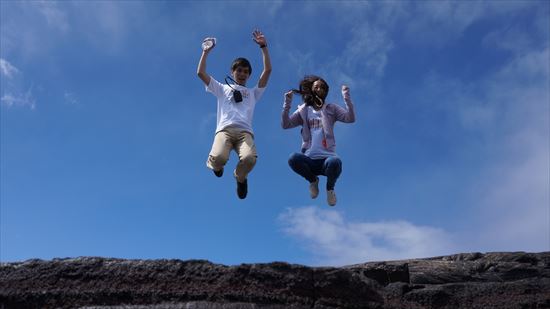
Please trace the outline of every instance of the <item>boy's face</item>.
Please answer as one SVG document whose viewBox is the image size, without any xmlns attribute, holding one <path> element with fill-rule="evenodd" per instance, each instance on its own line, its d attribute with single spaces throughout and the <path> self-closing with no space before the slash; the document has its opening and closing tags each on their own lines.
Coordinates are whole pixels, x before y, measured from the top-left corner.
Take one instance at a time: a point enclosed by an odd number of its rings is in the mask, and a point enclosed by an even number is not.
<svg viewBox="0 0 550 309">
<path fill-rule="evenodd" d="M 233 78 L 239 85 L 245 86 L 246 84 L 246 82 L 250 76 L 250 71 L 248 67 L 240 66 L 239 66 L 232 72 Z"/>
</svg>

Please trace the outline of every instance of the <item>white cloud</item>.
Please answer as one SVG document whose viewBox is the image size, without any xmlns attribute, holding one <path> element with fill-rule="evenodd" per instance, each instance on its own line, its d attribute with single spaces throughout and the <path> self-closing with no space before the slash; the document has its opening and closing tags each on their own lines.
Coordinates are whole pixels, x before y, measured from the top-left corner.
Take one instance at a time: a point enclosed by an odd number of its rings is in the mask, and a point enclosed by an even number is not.
<svg viewBox="0 0 550 309">
<path fill-rule="evenodd" d="M 485 37 L 483 41 L 484 45 L 489 48 L 493 48 L 494 47 L 509 50 L 516 52 L 520 52 L 531 49 L 534 46 L 533 37 L 524 35 L 523 31 L 517 26 L 509 28 L 501 29 L 492 32 Z"/>
<path fill-rule="evenodd" d="M 467 28 L 477 21 L 495 16 L 504 16 L 509 13 L 517 13 L 521 10 L 537 5 L 535 2 L 523 1 L 450 1 L 421 1 L 401 4 L 407 7 L 405 11 L 407 18 L 401 21 L 404 23 L 396 24 L 403 27 L 403 31 L 410 43 L 436 47 L 441 47 L 455 40 L 459 39 Z"/>
<path fill-rule="evenodd" d="M 280 217 L 285 233 L 302 241 L 308 250 L 313 254 L 319 265 L 346 265 L 368 261 L 401 259 L 432 256 L 451 253 L 453 246 L 452 237 L 442 229 L 428 226 L 418 226 L 405 221 L 369 222 L 348 222 L 340 212 L 333 210 L 320 210 L 314 207 L 305 207 L 296 209 L 289 209 L 284 213 Z"/>
<path fill-rule="evenodd" d="M 477 175 L 473 181 L 463 184 L 473 192 L 479 192 L 469 197 L 473 206 L 464 216 L 469 220 L 469 231 L 462 231 L 460 246 L 467 251 L 545 251 L 550 250 L 550 64 L 550 49 L 528 51 L 524 48 L 514 49 L 517 55 L 493 74 L 474 83 L 469 83 L 439 75 L 430 77 L 419 91 L 419 95 L 432 98 L 428 102 L 447 113 L 449 119 L 456 119 L 456 123 L 461 126 L 458 130 L 467 130 L 484 144 L 469 144 L 462 141 L 455 146 L 478 154 L 479 158 L 487 158 L 485 165 L 476 170 Z M 511 32 L 505 41 L 512 42 L 517 33 Z M 499 47 L 506 48 L 512 45 L 506 44 Z M 428 104 L 421 108 L 430 109 Z"/>
<path fill-rule="evenodd" d="M 20 86 L 22 77 L 19 69 L 14 66 L 8 61 L 0 57 L 0 79 L 2 84 L 0 98 L 0 104 L 9 108 L 16 106 L 21 107 L 28 107 L 35 110 L 36 105 L 36 101 L 32 93 L 32 86 L 25 91 L 22 91 Z"/>
<path fill-rule="evenodd" d="M 13 78 L 15 74 L 19 73 L 19 70 L 11 64 L 11 63 L 4 59 L 0 58 L 0 71 L 2 74 L 4 76 L 11 79 L 12 78 Z"/>
<path fill-rule="evenodd" d="M 547 124 L 547 103 L 549 99 L 549 85 L 550 49 L 535 50 L 521 52 L 514 56 L 498 70 L 488 76 L 471 81 L 464 81 L 452 76 L 447 76 L 434 72 L 425 76 L 422 85 L 411 94 L 419 103 L 416 108 L 425 109 L 427 113 L 435 110 L 448 114 L 450 119 L 461 125 L 461 129 L 476 131 L 481 137 L 493 142 L 496 135 L 502 139 L 504 132 L 518 132 L 528 127 L 538 127 L 539 134 L 547 135 L 544 128 Z"/>
<path fill-rule="evenodd" d="M 32 88 L 29 88 L 26 92 L 22 93 L 3 93 L 0 99 L 1 104 L 9 108 L 16 106 L 19 107 L 27 107 L 33 110 L 36 108 L 36 101 L 32 93 Z"/>
<path fill-rule="evenodd" d="M 466 2 L 450 1 L 424 1 L 420 2 L 416 2 L 414 9 L 409 17 L 409 22 L 407 22 L 404 30 L 410 41 L 416 43 L 426 44 L 432 46 L 441 46 L 450 41 L 457 39 L 469 25 L 483 14 L 484 3 L 470 1 Z"/>
<path fill-rule="evenodd" d="M 417 106 L 424 110 L 437 109 L 451 122 L 456 124 L 455 131 L 465 130 L 483 144 L 469 143 L 465 140 L 457 141 L 455 146 L 477 156 L 486 162 L 476 170 L 476 178 L 462 185 L 474 193 L 469 199 L 473 205 L 463 215 L 469 222 L 467 230 L 461 232 L 460 247 L 467 251 L 511 251 L 515 250 L 536 251 L 550 251 L 550 58 L 550 51 L 547 40 L 542 49 L 528 39 L 529 35 L 515 30 L 494 32 L 488 36 L 484 42 L 499 42 L 485 45 L 490 48 L 504 49 L 512 52 L 511 58 L 492 74 L 474 81 L 465 81 L 435 73 L 426 78 L 424 85 L 418 89 L 417 100 L 424 99 L 425 103 Z M 439 134 L 449 134 L 445 131 Z"/>
<path fill-rule="evenodd" d="M 59 29 L 63 32 L 67 32 L 69 29 L 69 25 L 66 12 L 59 8 L 57 2 L 49 1 L 41 1 L 35 2 L 37 8 L 46 19 L 49 26 Z"/>
<path fill-rule="evenodd" d="M 493 163 L 477 185 L 486 189 L 485 194 L 481 197 L 480 208 L 486 226 L 480 239 L 483 246 L 500 250 L 511 249 L 533 251 L 550 250 L 550 83 L 550 51 L 548 47 L 543 50 L 522 51 L 511 61 L 485 83 L 489 102 L 499 120 L 494 129 L 503 132 L 495 136 L 496 140 L 491 143 L 494 156 Z"/>
<path fill-rule="evenodd" d="M 534 3 L 522 2 L 508 2 L 504 4 L 496 1 L 490 2 L 429 1 L 428 1 L 410 2 L 353 3 L 340 7 L 346 17 L 342 22 L 349 25 L 349 33 L 343 33 L 349 40 L 339 56 L 330 63 L 321 73 L 335 79 L 338 84 L 349 84 L 352 88 L 370 86 L 369 92 L 374 92 L 372 86 L 382 78 L 389 59 L 389 54 L 395 47 L 394 37 L 404 38 L 414 45 L 422 45 L 430 47 L 441 47 L 459 39 L 467 28 L 477 21 L 494 16 L 500 16 L 532 7 Z M 519 40 L 525 37 L 519 32 L 515 41 L 501 42 L 497 44 L 507 44 L 511 47 L 518 48 L 532 43 L 527 41 L 518 46 Z M 495 39 L 500 38 L 501 34 L 497 33 Z M 545 16 L 541 16 L 540 20 L 544 20 Z M 407 45 L 402 40 L 400 44 Z"/>
<path fill-rule="evenodd" d="M 268 13 L 271 18 L 275 18 L 277 15 L 281 10 L 283 6 L 284 2 L 283 0 L 274 0 L 269 2 L 269 6 L 267 8 Z"/>
<path fill-rule="evenodd" d="M 70 27 L 66 11 L 67 4 L 62 6 L 60 2 L 46 1 L 13 1 L 11 2 L 3 2 L 0 35 L 2 39 L 2 45 L 3 55 L 15 55 L 29 57 L 35 57 L 46 54 L 46 51 L 55 47 L 59 36 L 63 35 L 69 31 Z"/>
<path fill-rule="evenodd" d="M 372 81 L 376 81 L 383 77 L 388 60 L 388 54 L 392 49 L 394 44 L 385 30 L 374 26 L 367 23 L 363 23 L 352 29 L 350 35 L 350 39 L 345 47 L 337 58 L 333 61 L 325 74 L 334 78 L 338 84 L 346 84 L 353 88 L 365 85 Z M 353 80 L 350 76 L 354 76 Z"/>
<path fill-rule="evenodd" d="M 324 40 L 323 36 L 304 43 L 285 48 L 287 52 L 286 58 L 292 62 L 300 77 L 313 72 L 339 85 L 347 84 L 351 89 L 373 85 L 384 76 L 385 69 L 388 62 L 388 55 L 395 45 L 388 32 L 389 25 L 382 23 L 377 23 L 374 19 L 365 18 L 365 14 L 370 17 L 373 5 L 369 3 L 354 3 L 344 2 L 338 8 L 339 15 L 347 17 L 340 21 L 339 29 L 332 29 L 336 31 L 341 31 L 337 34 L 345 38 L 341 46 L 331 46 L 323 47 L 336 51 L 335 57 L 329 59 L 317 58 L 320 54 L 317 50 L 323 45 L 307 45 L 316 40 L 320 42 Z M 329 4 L 325 4 L 329 7 L 310 5 L 305 5 L 304 10 L 310 14 L 321 14 L 317 11 L 322 8 L 335 11 Z M 386 12 L 391 11 L 392 5 L 380 7 Z M 304 19 L 313 17 L 308 15 Z"/>
<path fill-rule="evenodd" d="M 311 74 L 314 68 L 313 53 L 311 52 L 304 52 L 296 50 L 287 52 L 287 57 L 288 61 L 292 63 L 292 67 L 295 67 L 296 75 L 300 78 L 307 74 Z"/>
<path fill-rule="evenodd" d="M 319 66 L 319 59 L 313 59 L 314 55 L 311 51 L 306 53 L 297 48 L 288 52 L 288 58 L 294 62 L 300 72 L 308 72 L 317 71 L 324 76 L 329 76 L 339 84 L 347 84 L 353 88 L 371 86 L 377 82 L 383 77 L 390 53 L 395 47 L 395 43 L 392 38 L 397 34 L 414 45 L 423 45 L 431 47 L 442 47 L 460 38 L 466 29 L 476 21 L 496 15 L 502 15 L 532 6 L 532 4 L 510 4 L 502 5 L 496 2 L 421 1 L 417 2 L 348 3 L 338 8 L 346 18 L 341 22 L 348 25 L 347 31 L 343 31 L 342 35 L 348 38 L 346 45 L 341 47 L 340 55 Z M 307 6 L 303 9 L 316 11 L 315 7 Z"/>
<path fill-rule="evenodd" d="M 3 54 L 18 54 L 34 59 L 40 58 L 52 50 L 64 45 L 59 43 L 77 36 L 84 41 L 93 45 L 100 51 L 110 53 L 119 51 L 133 31 L 135 26 L 147 29 L 147 13 L 144 2 L 88 1 L 68 2 L 44 1 L 14 1 L 3 5 L 3 10 L 0 30 L 2 39 Z"/>
<path fill-rule="evenodd" d="M 549 164 L 550 150 L 547 139 L 529 135 L 518 138 L 521 140 L 529 140 L 536 145 L 520 158 L 510 158 L 505 162 L 500 162 L 493 170 L 485 176 L 484 182 L 480 183 L 486 190 L 481 197 L 479 212 L 480 218 L 477 246 L 493 251 L 521 250 L 526 251 L 550 251 L 550 169 Z M 520 147 L 525 146 L 526 142 L 513 141 L 510 146 Z"/>
<path fill-rule="evenodd" d="M 72 6 L 66 8 L 71 15 L 75 30 L 81 31 L 87 41 L 100 51 L 108 53 L 118 53 L 125 45 L 128 38 L 131 34 L 134 26 L 145 26 L 146 15 L 143 2 L 122 2 L 110 1 L 88 2 L 82 1 L 73 3 Z"/>
<path fill-rule="evenodd" d="M 77 104 L 78 104 L 78 101 L 75 94 L 71 92 L 67 92 L 67 90 L 64 94 L 65 102 L 72 105 Z"/>
</svg>

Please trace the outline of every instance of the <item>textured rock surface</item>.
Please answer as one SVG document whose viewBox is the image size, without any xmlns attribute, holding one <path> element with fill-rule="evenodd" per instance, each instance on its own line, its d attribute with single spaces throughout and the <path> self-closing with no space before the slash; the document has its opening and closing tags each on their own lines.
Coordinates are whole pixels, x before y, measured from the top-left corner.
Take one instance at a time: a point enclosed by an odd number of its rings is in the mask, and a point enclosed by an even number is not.
<svg viewBox="0 0 550 309">
<path fill-rule="evenodd" d="M 201 260 L 182 261 L 178 260 L 127 260 L 87 257 L 46 261 L 33 260 L 17 263 L 4 263 L 0 265 L 0 308 L 75 308 L 98 309 L 126 308 L 131 309 L 215 309 L 260 308 L 265 309 L 300 308 L 550 308 L 550 252 L 538 253 L 512 253 L 462 254 L 425 259 L 366 263 L 337 268 L 325 267 L 309 267 L 278 262 L 266 264 L 244 264 L 237 266 L 225 266 Z"/>
</svg>

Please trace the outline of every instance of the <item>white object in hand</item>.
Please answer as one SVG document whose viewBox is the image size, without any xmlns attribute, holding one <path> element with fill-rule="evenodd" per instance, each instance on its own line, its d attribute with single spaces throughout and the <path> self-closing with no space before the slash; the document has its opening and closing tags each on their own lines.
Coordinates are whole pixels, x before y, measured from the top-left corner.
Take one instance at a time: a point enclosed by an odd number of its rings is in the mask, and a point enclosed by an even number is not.
<svg viewBox="0 0 550 309">
<path fill-rule="evenodd" d="M 203 40 L 202 45 L 202 49 L 205 50 L 210 49 L 212 47 L 216 44 L 216 38 L 207 38 Z"/>
</svg>

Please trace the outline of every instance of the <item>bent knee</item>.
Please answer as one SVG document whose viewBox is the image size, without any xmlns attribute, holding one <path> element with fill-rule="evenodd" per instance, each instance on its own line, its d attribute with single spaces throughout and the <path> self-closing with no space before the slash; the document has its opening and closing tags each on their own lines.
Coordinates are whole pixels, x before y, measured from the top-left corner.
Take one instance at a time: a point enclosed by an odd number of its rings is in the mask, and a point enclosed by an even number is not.
<svg viewBox="0 0 550 309">
<path fill-rule="evenodd" d="M 297 162 L 301 161 L 301 157 L 304 155 L 297 153 L 293 153 L 289 156 L 288 160 L 288 164 L 291 166 L 295 165 Z"/>
<path fill-rule="evenodd" d="M 240 160 L 243 164 L 250 166 L 251 166 L 255 165 L 257 158 L 255 155 L 245 155 L 247 156 L 243 156 Z"/>
<path fill-rule="evenodd" d="M 340 158 L 336 157 L 331 157 L 326 159 L 325 164 L 326 168 L 330 170 L 341 171 L 342 167 L 342 162 Z"/>
<path fill-rule="evenodd" d="M 214 166 L 221 167 L 225 165 L 229 158 L 228 156 L 222 155 L 209 155 L 209 162 Z"/>
</svg>

